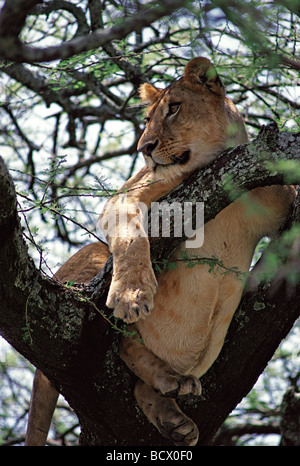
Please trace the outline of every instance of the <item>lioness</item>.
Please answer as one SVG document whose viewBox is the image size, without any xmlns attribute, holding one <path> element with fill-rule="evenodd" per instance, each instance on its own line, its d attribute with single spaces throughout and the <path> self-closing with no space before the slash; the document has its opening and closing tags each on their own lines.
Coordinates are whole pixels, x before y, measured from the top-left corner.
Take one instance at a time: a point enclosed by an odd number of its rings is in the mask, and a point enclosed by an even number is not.
<svg viewBox="0 0 300 466">
<path fill-rule="evenodd" d="M 136 400 L 145 414 L 161 433 L 177 445 L 193 446 L 198 442 L 198 430 L 196 424 L 182 412 L 174 399 L 188 393 L 196 395 L 201 393 L 200 376 L 205 373 L 218 356 L 231 320 L 240 300 L 244 284 L 235 273 L 210 273 L 208 264 L 186 269 L 185 262 L 179 261 L 175 269 L 162 271 L 156 279 L 150 259 L 149 242 L 143 226 L 144 211 L 137 215 L 137 207 L 142 203 L 148 206 L 169 192 L 193 171 L 209 163 L 228 146 L 234 146 L 248 142 L 247 133 L 241 116 L 235 106 L 225 95 L 225 90 L 220 78 L 208 59 L 199 57 L 190 61 L 185 68 L 184 76 L 162 90 L 147 84 L 142 85 L 140 92 L 141 99 L 148 106 L 145 129 L 137 146 L 144 156 L 147 165 L 125 184 L 119 193 L 108 201 L 99 220 L 113 255 L 113 275 L 106 306 L 114 309 L 115 316 L 134 326 L 143 341 L 143 346 L 133 339 L 123 339 L 120 355 L 127 365 L 139 378 L 135 391 Z M 248 272 L 255 247 L 262 236 L 274 234 L 283 223 L 293 200 L 293 192 L 287 187 L 273 186 L 253 190 L 230 205 L 205 225 L 203 246 L 189 249 L 184 242 L 173 253 L 171 260 L 177 261 L 185 250 L 186 257 L 217 257 L 227 269 L 235 267 L 241 272 Z M 33 390 L 26 445 L 44 444 L 55 404 L 57 393 L 41 372 L 37 371 Z M 61 267 L 55 277 L 62 281 L 89 282 L 99 271 L 110 253 L 105 245 L 97 243 L 83 248 Z M 116 229 L 107 227 L 113 223 L 111 215 L 124 209 L 124 190 L 126 194 L 127 223 L 125 236 L 116 234 Z M 136 228 L 141 232 L 137 237 Z"/>
</svg>

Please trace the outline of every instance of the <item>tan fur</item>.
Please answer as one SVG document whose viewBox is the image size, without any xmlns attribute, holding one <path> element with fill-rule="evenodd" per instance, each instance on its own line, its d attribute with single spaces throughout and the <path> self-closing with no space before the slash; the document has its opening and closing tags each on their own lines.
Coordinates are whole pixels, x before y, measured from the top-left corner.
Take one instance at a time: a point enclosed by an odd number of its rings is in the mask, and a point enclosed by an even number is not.
<svg viewBox="0 0 300 466">
<path fill-rule="evenodd" d="M 140 139 L 138 149 L 143 152 L 147 166 L 127 182 L 117 195 L 108 202 L 99 220 L 100 225 L 107 234 L 107 240 L 114 259 L 114 270 L 107 302 L 108 307 L 114 308 L 114 314 L 136 328 L 143 340 L 144 345 L 130 339 L 124 340 L 121 350 L 121 356 L 131 370 L 140 378 L 135 391 L 137 401 L 148 418 L 164 436 L 169 438 L 177 445 L 196 445 L 198 436 L 197 428 L 194 422 L 183 414 L 173 398 L 188 393 L 201 394 L 199 378 L 211 365 L 218 356 L 232 317 L 239 303 L 244 283 L 234 272 L 224 274 L 219 268 L 213 275 L 206 264 L 187 268 L 185 263 L 179 261 L 176 269 L 163 272 L 156 279 L 150 259 L 149 241 L 141 223 L 146 211 L 138 210 L 142 201 L 148 209 L 152 202 L 157 200 L 175 187 L 194 170 L 206 165 L 228 146 L 235 146 L 248 141 L 243 120 L 234 105 L 225 95 L 224 86 L 208 59 L 196 58 L 187 65 L 184 76 L 162 91 L 148 84 L 143 85 L 140 92 L 141 98 L 148 106 L 145 130 Z M 205 225 L 204 244 L 198 249 L 187 248 L 184 242 L 175 251 L 171 259 L 175 261 L 180 258 L 183 251 L 191 257 L 217 257 L 226 268 L 236 267 L 241 272 L 248 272 L 256 244 L 262 236 L 274 234 L 284 221 L 293 200 L 293 192 L 287 187 L 274 186 L 254 190 L 233 203 Z M 119 216 L 122 231 L 126 231 L 125 237 L 119 236 L 114 229 L 107 229 L 115 212 L 123 212 L 126 206 L 128 216 L 124 224 Z M 79 260 L 89 262 L 89 257 L 84 258 L 84 249 Z M 133 234 L 137 225 L 140 229 L 140 237 Z M 90 249 L 96 248 L 98 254 L 102 246 L 94 245 Z"/>
<path fill-rule="evenodd" d="M 90 244 L 81 249 L 75 254 L 64 264 L 60 268 L 53 277 L 62 283 L 71 282 L 88 284 L 91 280 L 102 268 L 106 262 L 110 254 L 108 249 L 105 243 L 99 242 L 98 243 Z"/>
<path fill-rule="evenodd" d="M 58 393 L 41 371 L 37 369 L 35 373 L 34 381 L 31 396 L 31 400 L 29 412 L 29 417 L 25 441 L 25 446 L 44 446 L 46 441 L 56 403 L 57 403 Z"/>
</svg>

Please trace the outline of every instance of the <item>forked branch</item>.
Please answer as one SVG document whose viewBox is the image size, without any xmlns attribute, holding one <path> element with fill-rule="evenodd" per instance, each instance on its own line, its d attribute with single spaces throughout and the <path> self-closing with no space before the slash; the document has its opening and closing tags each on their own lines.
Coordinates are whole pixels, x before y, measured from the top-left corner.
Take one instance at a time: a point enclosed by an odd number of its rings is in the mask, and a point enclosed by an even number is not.
<svg viewBox="0 0 300 466">
<path fill-rule="evenodd" d="M 21 226 L 18 218 L 13 183 L 4 162 L 0 159 L 0 328 L 2 335 L 22 354 L 45 373 L 54 385 L 67 399 L 78 415 L 82 429 L 82 444 L 136 445 L 139 440 L 145 445 L 163 445 L 165 441 L 148 422 L 136 414 L 132 392 L 134 377 L 120 361 L 118 354 L 118 335 L 96 311 L 95 306 L 105 312 L 105 298 L 111 276 L 111 259 L 100 274 L 93 280 L 89 287 L 81 289 L 84 299 L 77 293 L 41 276 L 29 256 L 23 239 Z M 227 339 L 220 356 L 202 380 L 204 392 L 203 397 L 188 400 L 185 407 L 186 414 L 193 412 L 193 418 L 198 420 L 201 445 L 210 443 L 217 429 L 230 412 L 252 387 L 281 341 L 287 334 L 299 314 L 299 287 L 291 287 L 282 273 L 267 283 L 258 284 L 245 295 L 230 327 Z M 266 185 L 286 183 L 285 170 L 278 162 L 285 160 L 299 163 L 299 134 L 279 133 L 277 128 L 272 125 L 264 129 L 252 143 L 229 150 L 219 156 L 210 166 L 195 173 L 165 198 L 168 202 L 205 201 L 205 221 L 210 220 L 243 191 Z M 166 258 L 177 244 L 178 238 L 151 239 L 153 259 Z M 284 268 L 298 267 L 298 259 L 292 256 L 285 259 Z M 294 168 L 290 174 L 289 183 L 298 181 L 299 174 Z M 120 425 L 119 412 L 126 420 L 127 429 Z M 299 222 L 299 209 L 295 209 L 293 220 Z M 87 298 L 93 299 L 94 305 L 89 304 Z M 30 332 L 30 338 L 26 338 L 26 332 Z"/>
</svg>

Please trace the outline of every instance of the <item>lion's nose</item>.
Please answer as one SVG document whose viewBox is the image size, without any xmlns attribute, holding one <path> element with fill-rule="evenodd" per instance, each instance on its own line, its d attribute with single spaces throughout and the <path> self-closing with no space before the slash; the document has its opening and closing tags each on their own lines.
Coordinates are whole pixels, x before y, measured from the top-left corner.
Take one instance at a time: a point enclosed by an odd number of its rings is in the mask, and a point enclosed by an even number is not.
<svg viewBox="0 0 300 466">
<path fill-rule="evenodd" d="M 158 140 L 154 141 L 156 142 L 152 142 L 144 144 L 140 149 L 143 154 L 149 157 L 151 157 L 151 156 L 153 152 L 157 146 L 158 144 Z"/>
</svg>

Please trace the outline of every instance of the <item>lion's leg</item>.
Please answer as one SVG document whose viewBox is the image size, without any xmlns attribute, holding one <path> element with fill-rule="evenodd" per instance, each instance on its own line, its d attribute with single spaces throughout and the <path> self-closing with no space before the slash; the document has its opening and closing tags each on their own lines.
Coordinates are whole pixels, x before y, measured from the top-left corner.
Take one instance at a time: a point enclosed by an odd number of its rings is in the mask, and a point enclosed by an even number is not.
<svg viewBox="0 0 300 466">
<path fill-rule="evenodd" d="M 128 367 L 141 379 L 154 389 L 164 395 L 175 397 L 188 394 L 199 395 L 201 394 L 201 385 L 199 379 L 192 375 L 183 375 L 174 370 L 171 366 L 157 357 L 143 344 L 129 338 L 124 338 L 122 344 L 120 353 L 121 357 Z"/>
<path fill-rule="evenodd" d="M 134 393 L 137 401 L 140 407 L 151 423 L 155 425 L 159 432 L 166 438 L 170 439 L 178 446 L 195 446 L 198 440 L 198 429 L 194 422 L 181 411 L 174 399 L 163 397 L 157 393 L 150 387 L 142 381 L 139 380 L 136 385 Z"/>
<path fill-rule="evenodd" d="M 28 424 L 27 429 L 25 443 L 26 446 L 44 446 L 46 442 L 54 410 L 56 406 L 57 400 L 59 394 L 40 370 L 37 369 L 34 378 L 30 404 Z"/>
</svg>

